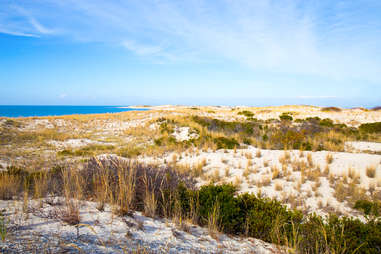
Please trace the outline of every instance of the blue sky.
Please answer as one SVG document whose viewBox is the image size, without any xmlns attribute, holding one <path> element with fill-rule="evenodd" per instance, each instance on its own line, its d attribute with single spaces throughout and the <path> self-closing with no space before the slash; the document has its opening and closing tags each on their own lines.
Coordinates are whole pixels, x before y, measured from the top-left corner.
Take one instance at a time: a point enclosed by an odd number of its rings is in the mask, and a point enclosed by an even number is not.
<svg viewBox="0 0 381 254">
<path fill-rule="evenodd" d="M 0 104 L 45 105 L 119 105 L 142 104 L 192 104 L 259 105 L 302 104 L 353 106 L 372 106 L 381 105 L 381 0 L 338 1 L 330 0 L 215 0 L 189 0 L 185 1 L 153 0 L 0 0 Z"/>
</svg>

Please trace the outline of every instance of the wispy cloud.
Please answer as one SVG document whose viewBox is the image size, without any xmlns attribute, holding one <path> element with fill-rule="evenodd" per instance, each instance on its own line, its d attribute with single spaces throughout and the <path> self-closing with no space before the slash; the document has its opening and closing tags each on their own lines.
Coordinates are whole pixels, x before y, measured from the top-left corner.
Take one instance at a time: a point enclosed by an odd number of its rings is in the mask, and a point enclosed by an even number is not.
<svg viewBox="0 0 381 254">
<path fill-rule="evenodd" d="M 139 44 L 131 40 L 127 40 L 122 43 L 122 44 L 124 47 L 133 52 L 134 52 L 139 55 L 155 55 L 159 54 L 162 50 L 162 48 L 158 46 L 154 46 Z"/>
<path fill-rule="evenodd" d="M 361 4 L 350 1 L 332 1 L 328 0 L 314 1 L 291 0 L 281 1 L 260 0 L 256 1 L 242 0 L 203 1 L 197 0 L 182 1 L 158 0 L 121 1 L 89 0 L 71 0 L 63 1 L 49 0 L 21 1 L 17 2 L 5 0 L 5 3 L 0 3 L 0 32 L 14 34 L 40 36 L 65 36 L 79 41 L 92 42 L 103 42 L 122 46 L 139 56 L 165 59 L 169 61 L 227 61 L 244 65 L 256 71 L 271 73 L 281 73 L 289 75 L 312 75 L 337 79 L 357 79 L 380 83 L 381 59 L 376 56 L 381 55 L 381 41 L 381 7 L 378 1 L 364 0 Z"/>
<path fill-rule="evenodd" d="M 39 36 L 34 34 L 21 32 L 19 31 L 13 30 L 15 31 L 10 30 L 6 28 L 4 28 L 0 26 L 0 33 L 12 35 L 16 36 L 29 37 L 39 37 Z"/>
<path fill-rule="evenodd" d="M 49 29 L 38 22 L 35 18 L 31 17 L 28 18 L 30 23 L 35 29 L 39 34 L 53 34 L 55 30 Z"/>
<path fill-rule="evenodd" d="M 18 36 L 35 37 L 39 37 L 42 35 L 53 34 L 56 32 L 52 29 L 50 29 L 43 25 L 33 16 L 34 14 L 23 7 L 22 4 L 17 5 L 16 2 L 6 0 L 2 3 L 0 3 L 0 7 L 2 7 L 2 11 L 0 11 L 0 33 L 3 33 Z"/>
</svg>

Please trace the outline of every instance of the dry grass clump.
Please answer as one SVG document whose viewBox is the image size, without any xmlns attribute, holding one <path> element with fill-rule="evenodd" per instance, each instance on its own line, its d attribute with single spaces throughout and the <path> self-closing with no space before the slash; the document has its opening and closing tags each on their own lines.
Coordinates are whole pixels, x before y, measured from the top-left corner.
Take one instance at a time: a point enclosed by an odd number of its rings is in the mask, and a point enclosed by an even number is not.
<svg viewBox="0 0 381 254">
<path fill-rule="evenodd" d="M 253 156 L 251 152 L 246 152 L 245 155 L 246 159 L 250 160 L 253 159 Z"/>
<path fill-rule="evenodd" d="M 307 179 L 311 181 L 317 181 L 321 175 L 321 173 L 320 169 L 310 169 L 312 170 L 308 170 L 305 172 L 306 174 Z"/>
<path fill-rule="evenodd" d="M 301 160 L 294 160 L 291 164 L 291 166 L 294 172 L 295 171 L 305 171 L 307 168 L 307 163 L 305 161 Z"/>
<path fill-rule="evenodd" d="M 331 164 L 333 162 L 333 158 L 332 154 L 327 154 L 326 156 L 326 160 L 327 164 Z"/>
<path fill-rule="evenodd" d="M 234 180 L 234 184 L 233 182 L 234 186 L 236 186 L 237 188 L 241 188 L 240 187 L 242 183 L 243 182 L 241 177 L 240 176 L 236 176 Z"/>
<path fill-rule="evenodd" d="M 308 152 L 307 157 L 308 166 L 312 168 L 314 165 L 312 157 L 312 155 L 313 154 L 309 153 Z"/>
<path fill-rule="evenodd" d="M 220 174 L 219 169 L 215 169 L 217 170 L 214 170 L 213 174 L 210 175 L 210 181 L 213 183 L 217 183 L 221 181 L 221 177 Z"/>
<path fill-rule="evenodd" d="M 283 186 L 281 182 L 280 181 L 276 181 L 275 186 L 275 190 L 278 191 L 282 191 L 283 190 Z"/>
<path fill-rule="evenodd" d="M 221 158 L 221 162 L 224 164 L 226 164 L 230 161 L 229 160 L 225 158 Z"/>
<path fill-rule="evenodd" d="M 73 226 L 78 225 L 81 221 L 79 209 L 80 209 L 80 205 L 78 200 L 67 200 L 65 203 L 65 207 L 62 209 L 57 210 L 59 211 L 58 217 L 64 222 L 68 224 Z"/>
<path fill-rule="evenodd" d="M 360 183 L 360 176 L 354 169 L 350 167 L 351 168 L 348 168 L 347 176 L 350 180 L 351 179 L 352 182 L 358 184 Z"/>
<path fill-rule="evenodd" d="M 368 166 L 366 169 L 366 173 L 367 177 L 371 178 L 375 178 L 376 174 L 376 167 L 374 166 Z"/>
<path fill-rule="evenodd" d="M 143 177 L 143 182 L 145 186 L 144 206 L 144 215 L 148 217 L 155 217 L 156 213 L 157 205 L 157 196 L 156 198 L 155 193 L 154 189 L 155 187 L 153 184 L 157 181 L 155 181 L 156 176 L 153 178 L 149 178 L 146 173 L 145 173 Z"/>
<path fill-rule="evenodd" d="M 328 178 L 330 185 L 333 185 L 335 182 L 337 178 L 334 174 L 330 173 L 328 177 Z"/>
<path fill-rule="evenodd" d="M 280 171 L 278 167 L 274 166 L 271 168 L 272 174 L 272 179 L 274 179 L 281 178 L 282 176 Z"/>
<path fill-rule="evenodd" d="M 18 176 L 10 175 L 5 172 L 1 172 L 3 173 L 0 173 L 0 199 L 5 200 L 9 200 L 11 199 L 18 194 L 21 189 L 22 181 L 22 179 Z"/>
<path fill-rule="evenodd" d="M 261 150 L 259 149 L 257 149 L 256 154 L 256 158 L 261 158 L 262 156 Z"/>
<path fill-rule="evenodd" d="M 323 174 L 326 178 L 327 177 L 330 175 L 330 168 L 328 164 L 327 164 L 323 172 Z"/>
<path fill-rule="evenodd" d="M 220 224 L 219 220 L 220 216 L 219 211 L 220 213 L 220 208 L 218 202 L 216 202 L 213 207 L 213 209 L 211 213 L 209 214 L 208 219 L 208 225 L 207 223 L 208 228 L 208 232 L 211 237 L 215 239 L 218 239 L 218 237 L 220 229 Z"/>
<path fill-rule="evenodd" d="M 171 158 L 172 163 L 175 164 L 176 164 L 178 160 L 178 156 L 175 154 L 173 154 Z"/>
<path fill-rule="evenodd" d="M 243 174 L 243 175 L 248 181 L 248 178 L 251 173 L 251 171 L 249 167 L 247 166 L 244 171 Z"/>
<path fill-rule="evenodd" d="M 207 164 L 206 160 L 204 157 L 200 162 L 193 166 L 191 170 L 192 171 L 192 175 L 195 177 L 202 177 L 203 173 L 204 173 L 203 169 Z"/>
<path fill-rule="evenodd" d="M 321 186 L 321 181 L 319 177 L 316 182 L 314 182 L 316 183 L 312 185 L 312 189 L 315 193 L 320 186 Z"/>
<path fill-rule="evenodd" d="M 226 167 L 224 173 L 225 177 L 230 177 L 230 168 L 228 167 Z"/>
<path fill-rule="evenodd" d="M 136 177 L 135 169 L 131 167 L 126 167 L 119 165 L 119 169 L 117 173 L 118 178 L 117 185 L 117 192 L 116 202 L 118 206 L 116 213 L 122 216 L 129 214 L 133 208 L 133 200 L 135 195 L 135 191 Z"/>
<path fill-rule="evenodd" d="M 65 199 L 65 205 L 63 209 L 59 209 L 59 213 L 58 215 L 61 220 L 70 225 L 78 225 L 81 220 L 79 211 L 80 205 L 79 200 L 83 198 L 83 179 L 77 170 L 66 169 L 62 171 L 63 181 L 63 191 Z"/>
<path fill-rule="evenodd" d="M 261 186 L 269 186 L 271 184 L 272 178 L 273 177 L 268 176 L 264 176 L 266 177 L 263 177 L 261 182 Z"/>
<path fill-rule="evenodd" d="M 340 180 L 335 182 L 335 190 L 334 195 L 336 199 L 340 202 L 342 202 L 346 200 L 350 202 L 350 205 L 352 205 L 358 200 L 364 200 L 369 199 L 367 198 L 365 189 L 364 189 L 360 187 L 356 184 L 352 182 L 352 183 L 347 184 L 342 180 Z"/>
<path fill-rule="evenodd" d="M 158 168 L 148 165 L 143 165 L 124 160 L 120 160 L 109 156 L 98 161 L 92 159 L 88 162 L 83 171 L 85 182 L 83 191 L 88 195 L 93 196 L 96 189 L 108 192 L 106 200 L 114 206 L 114 211 L 119 215 L 129 215 L 132 209 L 142 211 L 149 216 L 161 215 L 170 217 L 174 210 L 172 206 L 174 197 L 171 195 L 167 196 L 167 192 L 171 193 L 181 182 L 187 187 L 194 188 L 195 181 L 190 176 L 190 172 L 180 172 L 170 167 Z M 102 170 L 107 170 L 110 174 L 101 181 L 95 183 L 101 186 L 96 186 L 85 179 L 92 179 L 97 175 L 102 175 Z M 161 191 L 166 190 L 166 195 Z"/>
</svg>

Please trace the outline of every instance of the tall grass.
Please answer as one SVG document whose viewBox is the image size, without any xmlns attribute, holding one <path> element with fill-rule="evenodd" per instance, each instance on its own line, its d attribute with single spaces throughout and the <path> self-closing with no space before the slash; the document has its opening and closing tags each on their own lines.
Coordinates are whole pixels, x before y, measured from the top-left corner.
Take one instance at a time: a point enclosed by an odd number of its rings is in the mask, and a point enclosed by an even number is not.
<svg viewBox="0 0 381 254">
<path fill-rule="evenodd" d="M 292 246 L 295 252 L 306 253 L 338 253 L 355 250 L 359 241 L 369 242 L 377 246 L 378 242 L 370 237 L 369 230 L 373 230 L 372 235 L 380 235 L 377 227 L 350 219 L 327 218 L 327 222 L 319 217 L 307 216 L 303 217 L 300 211 L 289 210 L 276 201 L 248 194 L 236 194 L 237 189 L 231 185 L 213 186 L 204 186 L 196 191 L 193 179 L 184 172 L 168 167 L 160 168 L 134 163 L 127 160 L 120 160 L 114 157 L 105 158 L 88 160 L 82 170 L 68 168 L 47 172 L 44 178 L 39 179 L 24 172 L 16 174 L 19 186 L 15 187 L 14 196 L 20 196 L 23 192 L 25 181 L 29 181 L 28 190 L 31 196 L 43 196 L 53 192 L 57 195 L 62 195 L 65 199 L 64 209 L 60 212 L 60 219 L 71 225 L 77 225 L 81 223 L 79 208 L 82 200 L 95 200 L 100 204 L 109 203 L 114 206 L 119 215 L 129 215 L 136 210 L 153 217 L 159 216 L 174 219 L 180 227 L 186 230 L 187 221 L 206 226 L 212 236 L 217 237 L 219 231 L 231 234 L 243 234 L 278 244 Z M 345 200 L 352 193 L 358 192 L 356 198 L 365 197 L 352 185 L 338 182 L 337 184 L 341 189 L 336 191 Z M 16 175 L 5 173 L 0 175 L 0 183 L 10 179 Z M 305 170 L 304 174 L 308 177 L 318 179 L 318 175 L 313 175 L 315 170 Z M 36 190 L 35 183 L 43 183 L 45 191 Z M 354 236 L 350 234 L 355 230 L 361 230 Z M 370 246 L 365 248 L 374 248 Z"/>
<path fill-rule="evenodd" d="M 118 177 L 116 194 L 115 199 L 118 206 L 117 213 L 121 215 L 126 215 L 130 213 L 133 208 L 133 204 L 135 193 L 135 187 L 136 175 L 135 168 L 131 167 L 125 167 L 121 164 L 117 165 L 118 169 L 117 173 L 117 177 Z"/>
<path fill-rule="evenodd" d="M 208 231 L 211 237 L 215 239 L 218 239 L 218 233 L 220 230 L 220 209 L 218 201 L 217 203 L 216 201 L 212 209 L 209 213 L 208 218 Z"/>
<path fill-rule="evenodd" d="M 154 184 L 156 179 L 149 178 L 146 173 L 145 173 L 143 177 L 143 182 L 145 187 L 144 204 L 144 215 L 148 216 L 149 217 L 155 217 L 156 213 L 157 205 L 157 197 L 156 199 L 154 188 L 155 188 Z"/>
<path fill-rule="evenodd" d="M 0 172 L 0 199 L 5 200 L 9 200 L 13 198 L 15 196 L 19 194 L 19 193 L 22 189 L 22 179 L 20 176 L 16 175 L 11 175 L 6 172 Z"/>
<path fill-rule="evenodd" d="M 0 238 L 2 241 L 6 241 L 5 240 L 7 236 L 7 227 L 6 220 L 0 211 Z"/>
</svg>

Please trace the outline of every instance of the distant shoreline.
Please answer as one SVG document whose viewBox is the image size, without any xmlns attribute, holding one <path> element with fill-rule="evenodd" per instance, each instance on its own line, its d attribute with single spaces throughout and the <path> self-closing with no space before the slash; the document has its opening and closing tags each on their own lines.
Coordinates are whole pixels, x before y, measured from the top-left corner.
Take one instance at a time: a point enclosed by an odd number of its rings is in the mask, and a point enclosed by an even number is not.
<svg viewBox="0 0 381 254">
<path fill-rule="evenodd" d="M 103 114 L 112 114 L 131 111 L 141 111 L 150 110 L 150 108 L 121 107 L 115 106 L 0 106 L 0 117 L 2 118 L 39 117 L 51 117 L 73 115 L 80 115 Z"/>
</svg>

